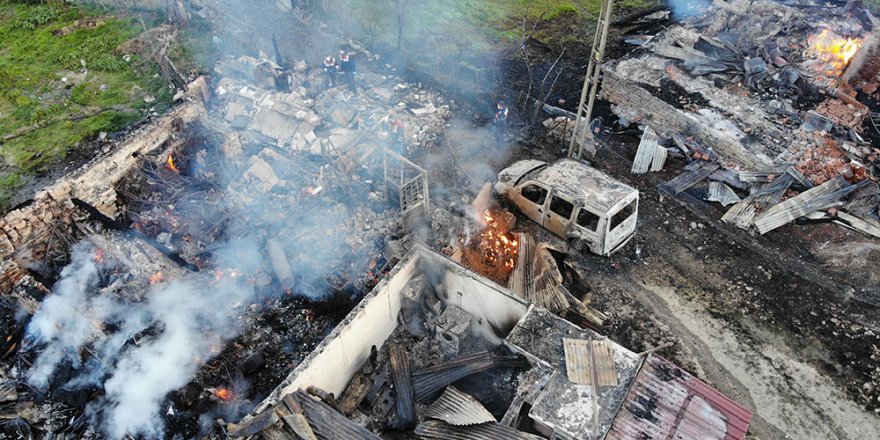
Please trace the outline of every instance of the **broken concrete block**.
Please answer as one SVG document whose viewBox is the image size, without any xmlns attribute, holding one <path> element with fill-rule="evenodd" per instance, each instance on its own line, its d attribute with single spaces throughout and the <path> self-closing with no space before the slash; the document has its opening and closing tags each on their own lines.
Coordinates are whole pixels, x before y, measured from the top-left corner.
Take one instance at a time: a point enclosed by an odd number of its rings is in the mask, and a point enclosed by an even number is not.
<svg viewBox="0 0 880 440">
<path fill-rule="evenodd" d="M 279 145 L 287 144 L 294 134 L 298 129 L 298 124 L 295 119 L 288 117 L 283 114 L 271 109 L 261 108 L 255 115 L 251 124 L 250 128 L 270 138 L 274 138 Z"/>
<path fill-rule="evenodd" d="M 233 134 L 225 141 L 221 148 L 221 150 L 226 158 L 240 158 L 243 153 L 243 147 L 240 138 L 239 134 Z"/>
<path fill-rule="evenodd" d="M 460 345 L 467 335 L 469 330 L 472 317 L 468 312 L 454 305 L 449 305 L 437 319 L 435 323 L 435 338 L 439 343 L 445 355 L 449 356 L 453 356 L 459 353 L 460 349 Z"/>
<path fill-rule="evenodd" d="M 281 184 L 282 182 L 277 176 L 271 166 L 264 160 L 258 156 L 252 156 L 248 161 L 249 168 L 243 174 L 243 178 L 256 183 L 259 190 L 263 192 L 267 192 L 271 190 L 276 186 Z"/>
</svg>

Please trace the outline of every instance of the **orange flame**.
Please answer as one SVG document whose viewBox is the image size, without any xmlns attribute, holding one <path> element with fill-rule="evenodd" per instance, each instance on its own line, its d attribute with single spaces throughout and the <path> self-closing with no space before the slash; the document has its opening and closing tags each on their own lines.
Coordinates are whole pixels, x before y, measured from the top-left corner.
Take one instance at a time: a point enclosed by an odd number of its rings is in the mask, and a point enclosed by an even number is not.
<svg viewBox="0 0 880 440">
<path fill-rule="evenodd" d="M 94 258 L 93 256 L 94 261 L 98 263 L 102 263 L 104 260 L 105 255 L 105 251 L 103 249 L 97 248 L 96 247 L 94 254 Z"/>
<path fill-rule="evenodd" d="M 213 390 L 212 394 L 218 398 L 222 400 L 227 401 L 234 399 L 234 393 L 230 390 L 226 388 L 218 388 Z"/>
<path fill-rule="evenodd" d="M 173 157 L 173 154 L 169 154 L 167 160 L 167 168 L 176 173 L 179 173 L 179 170 L 175 164 Z"/>
<path fill-rule="evenodd" d="M 480 237 L 485 246 L 485 254 L 486 260 L 492 264 L 502 264 L 508 269 L 513 269 L 514 265 L 515 257 L 518 251 L 518 241 L 508 236 L 489 210 L 485 210 L 483 218 L 485 221 L 486 226 L 481 233 Z"/>
<path fill-rule="evenodd" d="M 164 281 L 164 276 L 162 272 L 156 272 L 155 274 L 151 275 L 148 279 L 150 285 L 156 284 Z"/>
<path fill-rule="evenodd" d="M 826 70 L 834 74 L 838 74 L 842 73 L 848 64 L 862 46 L 863 40 L 856 38 L 849 38 L 841 36 L 828 29 L 823 29 L 820 33 L 810 36 L 808 40 L 812 51 L 818 60 L 825 62 L 827 66 Z"/>
</svg>

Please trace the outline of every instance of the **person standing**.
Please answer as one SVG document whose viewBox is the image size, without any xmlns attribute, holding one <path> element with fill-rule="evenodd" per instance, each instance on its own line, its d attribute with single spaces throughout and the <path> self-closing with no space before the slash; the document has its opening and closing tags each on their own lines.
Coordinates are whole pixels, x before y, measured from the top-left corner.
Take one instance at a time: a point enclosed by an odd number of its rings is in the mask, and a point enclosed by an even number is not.
<svg viewBox="0 0 880 440">
<path fill-rule="evenodd" d="M 355 78 L 356 70 L 356 66 L 351 56 L 344 48 L 340 48 L 339 60 L 341 69 L 346 78 L 350 90 L 355 93 L 357 92 Z"/>
<path fill-rule="evenodd" d="M 328 80 L 328 84 L 327 88 L 334 87 L 336 84 L 336 77 L 339 67 L 336 60 L 332 55 L 327 55 L 329 56 L 324 57 L 323 64 L 323 68 Z"/>
<path fill-rule="evenodd" d="M 396 118 L 390 122 L 389 135 L 392 150 L 401 155 L 405 155 L 404 150 L 405 135 L 403 122 L 399 119 Z"/>
<path fill-rule="evenodd" d="M 501 147 L 504 146 L 506 139 L 506 129 L 509 112 L 508 108 L 503 100 L 499 100 L 496 106 L 496 110 L 494 120 L 494 127 L 497 147 Z"/>
</svg>

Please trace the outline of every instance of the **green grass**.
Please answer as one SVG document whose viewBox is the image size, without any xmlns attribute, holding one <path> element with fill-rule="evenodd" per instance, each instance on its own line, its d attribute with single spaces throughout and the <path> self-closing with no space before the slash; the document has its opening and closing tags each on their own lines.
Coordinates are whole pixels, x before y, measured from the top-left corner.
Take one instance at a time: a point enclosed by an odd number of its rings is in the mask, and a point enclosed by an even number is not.
<svg viewBox="0 0 880 440">
<path fill-rule="evenodd" d="M 61 1 L 47 1 L 40 5 L 0 3 L 0 134 L 28 133 L 0 144 L 0 156 L 6 164 L 0 168 L 0 210 L 7 210 L 10 194 L 23 184 L 29 175 L 41 173 L 60 161 L 84 141 L 95 137 L 98 133 L 119 130 L 142 116 L 147 107 L 161 112 L 171 104 L 171 93 L 164 81 L 154 75 L 159 70 L 154 66 L 144 66 L 135 59 L 127 63 L 116 49 L 120 44 L 137 36 L 144 30 L 140 21 L 109 15 L 99 16 L 107 13 L 66 4 Z M 56 35 L 52 32 L 73 25 L 79 20 L 100 17 L 103 23 L 96 28 L 79 28 L 66 35 Z M 157 101 L 148 104 L 143 101 L 146 95 L 154 96 Z"/>
</svg>

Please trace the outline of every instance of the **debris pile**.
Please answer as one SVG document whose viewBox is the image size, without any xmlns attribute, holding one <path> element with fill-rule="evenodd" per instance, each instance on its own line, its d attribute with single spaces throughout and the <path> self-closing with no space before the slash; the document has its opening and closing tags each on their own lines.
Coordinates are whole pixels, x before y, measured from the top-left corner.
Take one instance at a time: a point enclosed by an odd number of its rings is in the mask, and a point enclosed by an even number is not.
<svg viewBox="0 0 880 440">
<path fill-rule="evenodd" d="M 234 437 L 272 438 L 308 434 L 304 438 L 416 438 L 423 439 L 478 438 L 532 439 L 549 438 L 633 438 L 646 435 L 669 436 L 700 426 L 709 426 L 717 438 L 743 439 L 752 413 L 656 354 L 638 355 L 588 329 L 582 329 L 540 307 L 523 305 L 501 290 L 425 248 L 416 248 L 381 286 L 334 331 L 335 338 L 319 347 L 255 412 L 240 423 L 228 425 L 228 433 Z M 363 337 L 372 320 L 386 315 L 389 301 L 397 312 L 399 325 L 388 333 L 376 333 Z M 341 339 L 353 343 L 352 334 L 362 335 L 345 353 L 358 361 L 353 365 L 334 365 L 335 372 L 325 371 Z M 483 332 L 485 321 L 497 323 L 502 316 L 509 315 L 510 327 Z M 464 282 L 472 291 L 451 296 L 449 290 Z M 375 301 L 386 305 L 372 312 Z M 421 264 L 427 272 L 417 270 Z"/>
<path fill-rule="evenodd" d="M 723 220 L 747 229 L 756 225 L 760 234 L 776 228 L 783 217 L 787 223 L 805 215 L 835 217 L 837 211 L 858 217 L 861 222 L 856 229 L 871 236 L 879 224 L 877 186 L 880 133 L 872 123 L 871 113 L 880 110 L 880 96 L 876 95 L 877 71 L 871 67 L 876 49 L 875 24 L 857 9 L 784 4 L 767 0 L 747 3 L 743 12 L 718 2 L 703 14 L 683 20 L 656 35 L 631 54 L 605 64 L 602 92 L 623 124 L 638 123 L 646 129 L 634 161 L 633 172 L 658 171 L 669 152 L 680 153 L 690 162 L 682 175 L 665 185 L 674 195 L 689 189 L 732 207 Z M 842 175 L 849 183 L 814 201 L 810 189 L 836 180 Z M 780 207 L 773 206 L 791 197 L 790 189 L 803 195 Z M 849 211 L 854 205 L 860 207 L 858 215 Z"/>
</svg>

